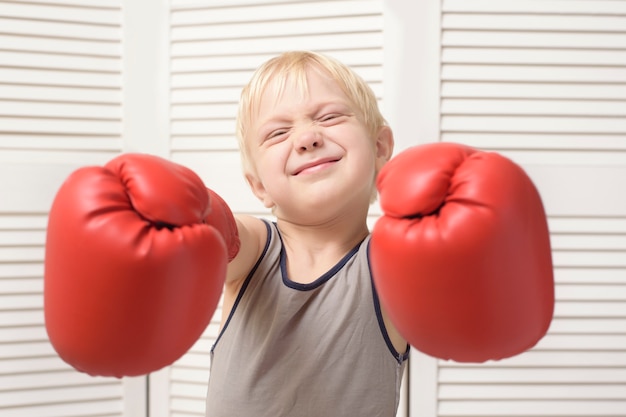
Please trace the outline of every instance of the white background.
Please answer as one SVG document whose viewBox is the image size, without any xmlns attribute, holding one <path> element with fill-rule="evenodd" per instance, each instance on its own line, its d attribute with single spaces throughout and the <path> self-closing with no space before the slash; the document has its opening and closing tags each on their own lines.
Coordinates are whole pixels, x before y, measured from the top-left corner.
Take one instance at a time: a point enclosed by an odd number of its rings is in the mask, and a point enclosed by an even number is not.
<svg viewBox="0 0 626 417">
<path fill-rule="evenodd" d="M 218 328 L 214 322 L 196 346 L 176 364 L 146 378 L 120 380 L 82 376 L 58 359 L 47 341 L 42 316 L 43 260 L 47 212 L 57 187 L 72 169 L 88 164 L 101 164 L 123 151 L 152 152 L 192 167 L 239 212 L 266 215 L 241 178 L 233 124 L 238 92 L 256 66 L 285 49 L 313 49 L 333 55 L 355 68 L 373 87 L 396 136 L 397 152 L 411 145 L 439 140 L 460 142 L 500 152 L 520 163 L 537 183 L 548 211 L 555 267 L 557 304 L 555 319 L 547 337 L 535 349 L 510 360 L 479 365 L 464 365 L 434 360 L 413 351 L 401 415 L 426 417 L 479 416 L 519 417 L 626 416 L 626 1 L 617 0 L 426 0 L 268 1 L 250 0 L 36 0 L 0 2 L 0 415 L 11 417 L 167 417 L 202 416 L 208 371 L 208 351 Z M 372 207 L 372 224 L 379 211 Z"/>
</svg>

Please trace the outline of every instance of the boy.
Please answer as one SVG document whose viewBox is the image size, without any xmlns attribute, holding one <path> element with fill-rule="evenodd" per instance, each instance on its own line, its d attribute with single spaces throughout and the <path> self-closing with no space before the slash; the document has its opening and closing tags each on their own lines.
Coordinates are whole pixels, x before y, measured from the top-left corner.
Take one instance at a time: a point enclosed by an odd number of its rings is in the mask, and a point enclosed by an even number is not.
<svg viewBox="0 0 626 417">
<path fill-rule="evenodd" d="M 399 390 L 409 348 L 380 307 L 368 264 L 369 233 L 366 221 L 369 206 L 375 195 L 376 173 L 391 156 L 393 149 L 393 136 L 378 109 L 376 98 L 366 83 L 345 66 L 327 57 L 309 52 L 287 52 L 269 61 L 258 70 L 242 93 L 237 126 L 245 176 L 253 192 L 276 217 L 275 224 L 245 215 L 237 217 L 241 247 L 238 254 L 229 264 L 224 294 L 222 329 L 212 351 L 212 362 L 207 404 L 207 416 L 394 416 L 398 405 Z"/>
<path fill-rule="evenodd" d="M 275 223 L 242 215 L 235 218 L 226 203 L 189 169 L 155 156 L 139 154 L 120 155 L 102 167 L 83 167 L 72 174 L 60 188 L 51 209 L 47 233 L 44 294 L 46 326 L 52 344 L 62 358 L 76 368 L 93 375 L 142 375 L 171 364 L 193 345 L 208 323 L 223 291 L 224 303 L 220 334 L 211 352 L 211 369 L 207 397 L 207 416 L 391 416 L 397 411 L 400 383 L 411 346 L 438 358 L 474 362 L 510 357 L 531 348 L 546 333 L 552 317 L 554 299 L 551 253 L 545 213 L 537 190 L 521 168 L 502 156 L 451 143 L 437 143 L 413 147 L 392 158 L 393 134 L 378 110 L 376 98 L 363 80 L 335 60 L 310 52 L 287 52 L 263 64 L 243 91 L 237 123 L 245 177 L 255 195 L 274 213 Z M 377 186 L 383 213 L 370 234 L 365 221 Z"/>
</svg>

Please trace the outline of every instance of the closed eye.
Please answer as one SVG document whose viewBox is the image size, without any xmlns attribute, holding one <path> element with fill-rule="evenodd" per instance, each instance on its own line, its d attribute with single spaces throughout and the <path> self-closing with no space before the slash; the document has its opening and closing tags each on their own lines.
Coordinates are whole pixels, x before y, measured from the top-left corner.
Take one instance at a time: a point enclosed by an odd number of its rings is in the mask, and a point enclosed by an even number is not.
<svg viewBox="0 0 626 417">
<path fill-rule="evenodd" d="M 287 133 L 288 133 L 288 129 L 278 129 L 271 132 L 266 136 L 266 140 L 277 138 Z"/>
<path fill-rule="evenodd" d="M 343 114 L 335 113 L 331 113 L 333 114 L 327 114 L 323 116 L 318 119 L 318 122 L 323 123 L 333 123 L 339 121 Z"/>
</svg>

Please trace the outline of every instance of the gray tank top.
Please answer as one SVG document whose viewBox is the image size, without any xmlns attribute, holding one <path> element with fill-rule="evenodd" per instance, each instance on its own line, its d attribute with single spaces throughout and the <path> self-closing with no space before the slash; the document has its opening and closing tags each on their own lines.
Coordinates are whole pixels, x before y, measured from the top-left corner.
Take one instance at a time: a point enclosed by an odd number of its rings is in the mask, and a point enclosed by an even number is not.
<svg viewBox="0 0 626 417">
<path fill-rule="evenodd" d="M 207 417 L 281 417 L 327 417 L 331 416 L 394 417 L 398 406 L 400 385 L 409 349 L 402 353 L 395 351 L 384 327 L 377 295 L 372 284 L 368 256 L 369 236 L 326 273 L 310 284 L 292 282 L 286 274 L 286 256 L 277 226 L 266 222 L 268 233 L 266 246 L 259 260 L 245 281 L 225 325 L 211 351 L 211 366 L 207 400 Z"/>
</svg>

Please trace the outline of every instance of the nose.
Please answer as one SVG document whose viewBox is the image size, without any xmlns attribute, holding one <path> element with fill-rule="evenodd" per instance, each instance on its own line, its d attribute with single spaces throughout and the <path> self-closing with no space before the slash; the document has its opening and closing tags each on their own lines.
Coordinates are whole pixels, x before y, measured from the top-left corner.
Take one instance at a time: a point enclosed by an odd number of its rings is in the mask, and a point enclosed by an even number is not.
<svg viewBox="0 0 626 417">
<path fill-rule="evenodd" d="M 323 138 L 320 132 L 314 129 L 305 129 L 298 135 L 294 143 L 296 150 L 300 152 L 304 152 L 309 151 L 315 148 L 321 147 L 323 144 Z"/>
</svg>

